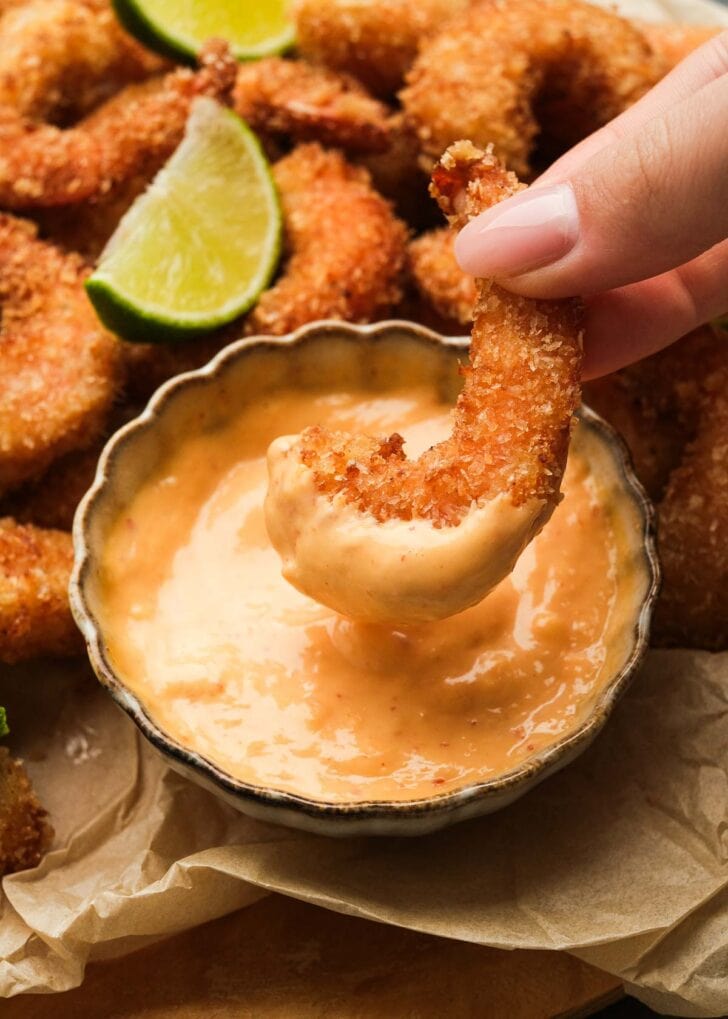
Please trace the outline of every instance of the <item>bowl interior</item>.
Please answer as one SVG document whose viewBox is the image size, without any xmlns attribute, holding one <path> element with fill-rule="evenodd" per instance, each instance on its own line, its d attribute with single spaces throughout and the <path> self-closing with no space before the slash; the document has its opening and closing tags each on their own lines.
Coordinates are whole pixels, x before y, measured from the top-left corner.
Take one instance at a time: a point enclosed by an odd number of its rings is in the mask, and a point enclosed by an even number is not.
<svg viewBox="0 0 728 1019">
<path fill-rule="evenodd" d="M 88 643 L 91 659 L 98 676 L 151 741 L 177 766 L 232 798 L 236 805 L 254 814 L 278 809 L 277 820 L 330 831 L 333 819 L 345 817 L 364 830 L 405 832 L 407 819 L 419 818 L 422 831 L 505 804 L 573 757 L 602 727 L 612 703 L 626 683 L 646 646 L 650 613 L 656 587 L 656 569 L 649 506 L 627 462 L 623 446 L 610 427 L 586 408 L 582 410 L 577 440 L 594 473 L 601 503 L 608 507 L 617 541 L 618 611 L 612 612 L 608 640 L 608 680 L 596 691 L 569 734 L 509 773 L 426 800 L 345 804 L 329 804 L 238 781 L 166 734 L 112 668 L 102 626 L 100 553 L 112 527 L 144 482 L 154 474 L 181 436 L 218 430 L 241 408 L 284 386 L 323 391 L 359 387 L 377 392 L 406 384 L 430 386 L 444 402 L 454 402 L 461 384 L 457 365 L 465 359 L 465 344 L 401 322 L 360 328 L 331 323 L 306 328 L 291 339 L 250 339 L 231 345 L 205 368 L 166 383 L 140 417 L 123 428 L 106 447 L 94 485 L 79 510 L 74 527 L 76 566 L 71 594 L 74 613 Z"/>
</svg>

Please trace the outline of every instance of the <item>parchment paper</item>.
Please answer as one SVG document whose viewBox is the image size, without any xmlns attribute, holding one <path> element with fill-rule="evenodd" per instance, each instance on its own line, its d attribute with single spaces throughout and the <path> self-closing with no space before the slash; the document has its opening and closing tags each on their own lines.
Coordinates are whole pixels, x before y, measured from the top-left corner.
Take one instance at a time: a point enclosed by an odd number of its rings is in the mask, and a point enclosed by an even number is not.
<svg viewBox="0 0 728 1019">
<path fill-rule="evenodd" d="M 88 960 L 112 957 L 255 901 L 268 890 L 276 890 L 332 909 L 458 939 L 505 948 L 565 949 L 627 981 L 628 989 L 656 1009 L 683 1016 L 716 1016 L 728 1012 L 728 655 L 654 651 L 602 735 L 580 759 L 507 810 L 423 839 L 325 839 L 251 821 L 167 769 L 97 684 L 86 662 L 48 663 L 0 671 L 0 702 L 7 705 L 12 725 L 11 748 L 22 755 L 56 828 L 55 848 L 36 870 L 5 878 L 0 899 L 0 995 L 57 991 L 79 984 Z M 635 0 L 621 5 L 628 14 L 728 24 L 728 12 L 700 0 Z"/>
</svg>

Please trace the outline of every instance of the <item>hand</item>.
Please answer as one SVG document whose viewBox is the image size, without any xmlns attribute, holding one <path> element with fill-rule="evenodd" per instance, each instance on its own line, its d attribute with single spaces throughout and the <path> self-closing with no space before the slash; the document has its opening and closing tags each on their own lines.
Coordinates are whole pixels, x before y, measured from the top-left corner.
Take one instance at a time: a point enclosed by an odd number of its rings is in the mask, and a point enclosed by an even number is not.
<svg viewBox="0 0 728 1019">
<path fill-rule="evenodd" d="M 497 278 L 505 288 L 530 297 L 549 298 L 582 295 L 586 301 L 585 378 L 605 374 L 661 349 L 702 323 L 728 311 L 728 32 L 724 32 L 694 52 L 634 106 L 564 155 L 526 191 L 475 218 L 459 233 L 454 250 L 462 269 L 470 274 Z"/>
</svg>

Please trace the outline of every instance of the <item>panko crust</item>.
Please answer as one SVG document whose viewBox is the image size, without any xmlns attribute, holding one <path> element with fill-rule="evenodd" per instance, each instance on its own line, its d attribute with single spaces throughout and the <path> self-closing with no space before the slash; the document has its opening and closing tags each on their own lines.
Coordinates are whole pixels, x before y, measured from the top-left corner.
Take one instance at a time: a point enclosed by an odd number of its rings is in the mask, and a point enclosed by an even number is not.
<svg viewBox="0 0 728 1019">
<path fill-rule="evenodd" d="M 205 94 L 226 102 L 234 85 L 237 65 L 225 44 L 213 40 L 204 47 L 200 59 L 203 67 L 197 71 L 182 69 L 138 85 L 129 85 L 74 126 L 64 129 L 27 120 L 10 107 L 0 107 L 0 207 L 18 210 L 73 205 L 102 197 L 152 164 L 157 165 L 171 154 L 182 139 L 191 105 L 196 96 Z"/>
<path fill-rule="evenodd" d="M 482 0 L 424 46 L 407 76 L 407 85 L 400 94 L 404 109 L 416 128 L 424 151 L 435 159 L 452 142 L 465 137 L 482 146 L 492 143 L 497 155 L 523 179 L 532 174 L 532 157 L 538 140 L 551 157 L 611 120 L 643 95 L 661 77 L 661 68 L 645 38 L 631 23 L 613 13 L 579 0 Z"/>
<path fill-rule="evenodd" d="M 390 140 L 389 109 L 369 95 L 361 83 L 350 75 L 322 67 L 313 66 L 302 61 L 272 57 L 240 65 L 233 94 L 233 108 L 256 131 L 268 134 L 289 136 L 298 142 L 315 141 L 354 152 L 382 152 L 388 147 Z"/>
<path fill-rule="evenodd" d="M 120 383 L 119 342 L 101 326 L 82 286 L 88 270 L 82 260 L 38 239 L 33 225 L 5 214 L 0 214 L 0 362 L 0 492 L 42 473 L 57 456 L 92 443 L 104 427 Z"/>
<path fill-rule="evenodd" d="M 143 79 L 164 69 L 167 62 L 145 49 L 123 30 L 110 5 L 104 0 L 27 0 L 22 5 L 4 13 L 0 21 L 0 106 L 9 106 L 30 119 L 63 123 L 86 113 L 127 83 Z"/>
<path fill-rule="evenodd" d="M 0 876 L 36 866 L 50 846 L 54 832 L 47 819 L 47 813 L 41 805 L 20 762 L 12 758 L 7 748 L 0 747 Z"/>
<path fill-rule="evenodd" d="M 557 503 L 567 454 L 573 413 L 580 400 L 581 344 L 581 310 L 577 301 L 536 301 L 511 294 L 488 280 L 479 280 L 471 343 L 470 366 L 462 369 L 466 381 L 456 404 L 452 437 L 430 448 L 416 462 L 405 459 L 400 435 L 377 439 L 314 427 L 301 433 L 300 460 L 312 470 L 317 490 L 330 496 L 341 495 L 346 501 L 379 520 L 425 518 L 437 526 L 457 525 L 472 506 L 504 493 L 515 507 L 533 499 Z M 433 193 L 453 226 L 460 226 L 470 217 L 521 189 L 516 179 L 492 156 L 462 141 L 447 151 L 433 173 Z"/>
<path fill-rule="evenodd" d="M 423 234 L 411 242 L 408 249 L 410 272 L 419 293 L 434 309 L 443 318 L 468 326 L 472 322 L 477 296 L 476 279 L 463 272 L 456 262 L 454 250 L 455 231 L 448 228 L 441 228 Z"/>
<path fill-rule="evenodd" d="M 423 40 L 435 33 L 449 20 L 468 7 L 472 0 L 372 0 L 363 4 L 360 0 L 293 0 L 292 12 L 296 27 L 298 50 L 306 60 L 352 74 L 378 95 L 390 95 L 399 87 Z"/>
<path fill-rule="evenodd" d="M 396 218 L 389 203 L 373 189 L 367 170 L 349 164 L 341 153 L 313 144 L 301 145 L 274 166 L 274 175 L 283 208 L 286 260 L 280 279 L 264 293 L 246 321 L 246 333 L 281 335 L 313 320 L 330 318 L 363 324 L 385 316 L 401 299 L 408 233 L 405 225 Z"/>
<path fill-rule="evenodd" d="M 73 561 L 73 549 L 70 535 L 64 532 L 44 529 L 18 523 L 11 518 L 0 518 L 0 661 L 10 663 L 37 657 L 70 655 L 83 652 L 83 642 L 71 616 L 67 593 Z"/>
</svg>

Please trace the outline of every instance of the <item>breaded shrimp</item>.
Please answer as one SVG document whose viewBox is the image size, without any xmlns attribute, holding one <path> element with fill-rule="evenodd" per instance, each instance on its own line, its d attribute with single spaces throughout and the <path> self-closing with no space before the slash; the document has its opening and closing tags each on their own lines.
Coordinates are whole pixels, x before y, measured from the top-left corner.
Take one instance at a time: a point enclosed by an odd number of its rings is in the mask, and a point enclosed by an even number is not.
<svg viewBox="0 0 728 1019">
<path fill-rule="evenodd" d="M 642 96 L 660 77 L 661 71 L 647 42 L 632 24 L 613 13 L 579 0 L 485 0 L 460 16 L 430 42 L 424 44 L 407 77 L 407 87 L 399 94 L 405 110 L 415 126 L 424 151 L 434 158 L 458 138 L 470 138 L 477 144 L 493 144 L 496 154 L 522 178 L 530 175 L 537 140 L 547 160 L 606 123 Z"/>
<path fill-rule="evenodd" d="M 23 116 L 33 119 L 61 122 L 86 113 L 126 83 L 139 80 L 164 69 L 165 61 L 145 50 L 122 29 L 108 4 L 94 0 L 30 0 L 24 5 L 8 12 L 0 20 L 0 106 L 10 106 Z"/>
<path fill-rule="evenodd" d="M 410 271 L 420 294 L 441 316 L 467 326 L 472 322 L 474 308 L 477 298 L 476 280 L 462 271 L 455 260 L 454 249 L 455 232 L 448 228 L 441 228 L 424 234 L 412 241 L 409 247 L 409 259 Z"/>
<path fill-rule="evenodd" d="M 48 125 L 35 124 L 21 118 L 9 106 L 0 110 L 0 206 L 15 209 L 75 204 L 104 195 L 121 182 L 134 176 L 151 164 L 158 165 L 173 151 L 181 139 L 192 100 L 200 93 L 227 100 L 234 84 L 237 66 L 225 44 L 213 42 L 206 45 L 201 58 L 202 68 L 197 72 L 178 70 L 162 78 L 139 85 L 129 86 L 76 126 L 64 130 Z"/>
<path fill-rule="evenodd" d="M 686 449 L 680 465 L 670 477 L 665 495 L 658 508 L 658 543 L 663 571 L 663 585 L 655 616 L 655 639 L 662 644 L 698 647 L 716 651 L 728 648 L 728 361 L 724 361 L 705 381 L 705 394 L 697 435 Z"/>
<path fill-rule="evenodd" d="M 705 380 L 713 374 L 723 357 L 728 356 L 728 347 L 708 325 L 697 330 L 656 354 L 635 363 L 612 375 L 590 381 L 584 386 L 584 400 L 620 432 L 628 445 L 638 477 L 654 501 L 658 502 L 663 497 L 670 474 L 681 463 L 687 444 L 697 435 L 705 394 Z"/>
<path fill-rule="evenodd" d="M 82 652 L 83 642 L 71 616 L 67 592 L 73 561 L 73 550 L 70 534 L 19 524 L 11 518 L 1 518 L 0 523 L 0 662 L 13 663 L 34 657 L 71 655 Z"/>
<path fill-rule="evenodd" d="M 326 151 L 315 144 L 301 145 L 273 167 L 283 209 L 287 260 L 280 280 L 263 295 L 246 322 L 247 333 L 283 334 L 316 319 L 335 318 L 353 322 L 368 322 L 382 317 L 401 299 L 401 285 L 406 253 L 407 229 L 394 215 L 388 202 L 372 189 L 369 176 L 365 169 L 351 166 L 338 151 Z"/>
<path fill-rule="evenodd" d="M 728 348 L 728 342 L 706 325 L 660 352 L 605 379 L 590 382 L 585 388 L 585 400 L 621 431 L 631 451 L 637 474 L 657 503 L 659 549 L 663 567 L 663 583 L 653 628 L 653 639 L 659 644 L 690 646 L 718 650 L 728 647 Z"/>
<path fill-rule="evenodd" d="M 702 44 L 721 32 L 721 26 L 711 26 L 664 22 L 649 22 L 634 19 L 634 24 L 647 40 L 661 64 L 665 74 Z"/>
<path fill-rule="evenodd" d="M 47 813 L 42 807 L 20 762 L 12 758 L 7 748 L 1 747 L 0 752 L 0 876 L 36 866 L 50 846 L 53 836 L 53 830 L 47 820 Z"/>
<path fill-rule="evenodd" d="M 390 145 L 392 133 L 388 108 L 370 97 L 359 83 L 347 76 L 297 61 L 269 58 L 239 66 L 233 97 L 234 108 L 265 141 L 279 134 L 298 141 L 313 137 L 322 142 L 360 153 L 380 151 Z M 36 216 L 45 234 L 65 247 L 78 252 L 90 260 L 96 259 L 113 233 L 119 221 L 139 194 L 143 192 L 166 160 L 167 152 L 162 151 L 152 155 L 136 173 L 112 188 L 109 193 L 78 205 L 36 211 Z"/>
<path fill-rule="evenodd" d="M 542 528 L 559 500 L 573 414 L 580 398 L 581 314 L 577 301 L 534 301 L 509 293 L 488 280 L 481 280 L 472 333 L 471 366 L 455 409 L 452 437 L 428 450 L 416 462 L 405 459 L 400 435 L 377 439 L 331 432 L 318 426 L 274 441 L 268 452 L 269 486 L 265 516 L 271 541 L 282 556 L 284 575 L 307 595 L 355 619 L 396 625 L 418 623 L 454 614 L 477 602 L 512 569 L 523 548 Z M 447 151 L 433 173 L 432 190 L 453 226 L 461 226 L 469 218 L 520 189 L 516 179 L 491 155 L 461 141 Z"/>
<path fill-rule="evenodd" d="M 87 270 L 81 260 L 37 239 L 33 225 L 5 214 L 0 214 L 0 446 L 0 493 L 43 472 L 57 456 L 92 443 L 104 427 L 121 380 L 119 342 L 101 326 L 82 286 Z"/>
<path fill-rule="evenodd" d="M 348 75 L 307 64 L 302 61 L 272 57 L 240 65 L 233 95 L 233 108 L 255 130 L 267 134 L 290 136 L 296 141 L 315 141 L 354 152 L 378 152 L 387 149 L 390 137 L 387 107 L 370 96 L 359 82 Z"/>
<path fill-rule="evenodd" d="M 415 56 L 421 41 L 439 30 L 444 23 L 464 10 L 472 0 L 361 0 L 293 0 L 292 13 L 296 26 L 298 50 L 305 59 L 354 75 L 376 94 L 385 96 L 396 91 Z"/>
</svg>

